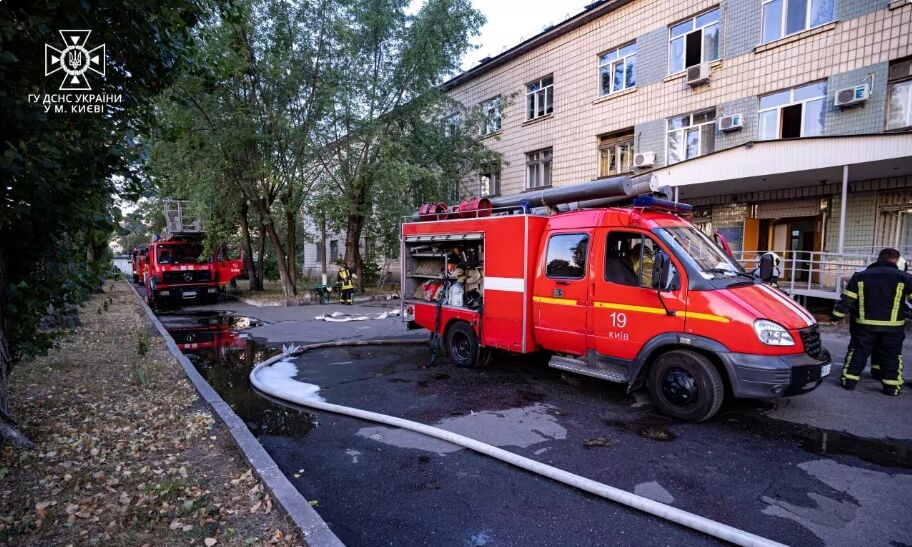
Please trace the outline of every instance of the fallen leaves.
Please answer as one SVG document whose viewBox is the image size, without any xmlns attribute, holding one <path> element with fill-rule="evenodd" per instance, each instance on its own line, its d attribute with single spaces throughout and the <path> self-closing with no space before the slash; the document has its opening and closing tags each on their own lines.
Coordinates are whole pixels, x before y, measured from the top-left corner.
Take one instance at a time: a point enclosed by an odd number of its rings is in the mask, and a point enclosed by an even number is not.
<svg viewBox="0 0 912 547">
<path fill-rule="evenodd" d="M 51 354 L 20 366 L 12 378 L 14 413 L 40 447 L 32 452 L 17 452 L 0 447 L 0 541 L 29 545 L 188 544 L 223 545 L 269 544 L 300 545 L 296 535 L 287 535 L 282 529 L 288 525 L 261 484 L 232 448 L 228 447 L 211 411 L 200 405 L 195 391 L 159 337 L 150 337 L 148 353 L 138 358 L 134 346 L 120 341 L 133 340 L 148 327 L 127 286 L 116 285 L 98 299 L 113 296 L 112 305 L 104 314 L 84 314 L 84 326 L 58 340 Z M 130 370 L 141 363 L 149 377 L 148 385 L 136 385 Z"/>
</svg>

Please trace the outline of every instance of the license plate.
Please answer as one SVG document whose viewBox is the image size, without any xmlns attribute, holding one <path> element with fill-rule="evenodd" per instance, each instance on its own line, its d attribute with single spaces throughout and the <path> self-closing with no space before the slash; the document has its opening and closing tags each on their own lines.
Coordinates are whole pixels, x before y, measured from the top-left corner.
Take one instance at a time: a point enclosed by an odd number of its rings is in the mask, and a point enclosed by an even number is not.
<svg viewBox="0 0 912 547">
<path fill-rule="evenodd" d="M 828 376 L 830 374 L 832 365 L 830 364 L 826 364 L 821 367 L 821 378 Z"/>
<path fill-rule="evenodd" d="M 185 291 L 183 292 L 182 293 L 182 297 L 185 298 L 195 298 L 197 294 L 196 291 Z"/>
</svg>

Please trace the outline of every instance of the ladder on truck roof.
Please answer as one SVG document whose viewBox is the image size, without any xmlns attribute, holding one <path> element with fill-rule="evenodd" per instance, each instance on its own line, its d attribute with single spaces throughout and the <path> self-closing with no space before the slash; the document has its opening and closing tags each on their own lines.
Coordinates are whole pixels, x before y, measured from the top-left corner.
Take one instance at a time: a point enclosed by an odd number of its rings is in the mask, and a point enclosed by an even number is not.
<svg viewBox="0 0 912 547">
<path fill-rule="evenodd" d="M 194 218 L 189 205 L 189 201 L 183 200 L 166 199 L 164 202 L 166 224 L 163 235 L 165 240 L 180 236 L 201 236 L 203 233 L 203 228 L 201 220 L 197 217 L 191 222 L 188 222 L 187 218 Z"/>
</svg>

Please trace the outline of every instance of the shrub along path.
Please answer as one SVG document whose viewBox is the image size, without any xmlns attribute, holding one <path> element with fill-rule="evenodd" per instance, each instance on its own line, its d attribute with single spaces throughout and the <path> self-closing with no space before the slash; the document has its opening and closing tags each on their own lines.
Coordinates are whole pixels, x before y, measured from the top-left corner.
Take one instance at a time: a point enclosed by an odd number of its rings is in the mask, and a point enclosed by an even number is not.
<svg viewBox="0 0 912 547">
<path fill-rule="evenodd" d="M 32 451 L 16 451 L 7 445 L 0 450 L 0 542 L 31 545 L 101 544 L 108 545 L 199 545 L 302 544 L 290 522 L 273 503 L 236 448 L 228 432 L 213 417 L 151 326 L 125 283 L 112 283 L 81 310 L 82 326 L 60 336 L 55 348 L 46 356 L 19 365 L 12 375 L 13 414 L 38 448 Z"/>
</svg>

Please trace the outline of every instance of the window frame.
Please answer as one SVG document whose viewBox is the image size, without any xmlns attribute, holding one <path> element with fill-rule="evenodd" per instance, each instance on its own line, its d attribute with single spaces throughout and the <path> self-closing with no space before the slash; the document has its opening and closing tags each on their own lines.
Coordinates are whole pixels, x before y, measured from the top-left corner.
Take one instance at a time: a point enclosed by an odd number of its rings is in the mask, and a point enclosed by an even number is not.
<svg viewBox="0 0 912 547">
<path fill-rule="evenodd" d="M 480 104 L 483 118 L 481 132 L 481 136 L 488 136 L 502 131 L 502 95 L 497 95 L 493 97 L 483 101 Z M 490 129 L 488 128 L 494 125 L 493 120 L 496 120 L 496 128 Z"/>
<path fill-rule="evenodd" d="M 912 129 L 912 66 L 910 66 L 910 73 L 905 76 L 890 79 L 888 75 L 885 112 L 884 131 L 891 132 L 903 132 Z M 904 83 L 910 87 L 907 100 L 908 101 L 906 115 L 909 122 L 907 125 L 896 127 L 888 127 L 890 116 L 890 108 L 893 91 L 896 86 Z M 912 63 L 912 57 L 907 58 L 898 59 L 890 63 L 890 68 L 899 64 Z"/>
<path fill-rule="evenodd" d="M 590 233 L 586 232 L 558 232 L 550 235 L 547 242 L 544 259 L 544 273 L 546 278 L 554 280 L 581 280 L 586 278 L 588 273 L 589 257 L 591 250 L 591 242 L 592 238 Z M 579 277 L 565 276 L 553 276 L 549 274 L 548 267 L 550 255 L 551 243 L 554 238 L 567 236 L 582 236 L 586 242 L 586 252 L 584 256 L 584 261 L 581 267 L 582 272 Z"/>
<path fill-rule="evenodd" d="M 597 147 L 598 153 L 598 167 L 597 174 L 598 178 L 602 178 L 632 173 L 634 168 L 633 161 L 633 157 L 635 154 L 635 133 L 633 129 L 630 129 L 599 135 Z M 603 153 L 612 149 L 616 157 L 620 156 L 620 146 L 629 146 L 630 150 L 630 170 L 619 170 L 615 173 L 607 172 L 602 172 L 603 162 Z M 602 141 L 612 141 L 605 143 Z"/>
<path fill-rule="evenodd" d="M 526 120 L 529 121 L 546 117 L 553 114 L 554 106 L 554 79 L 553 74 L 549 74 L 526 84 Z M 539 110 L 539 99 L 544 96 L 544 106 L 542 115 L 536 114 Z M 529 104 L 530 96 L 533 101 L 533 107 L 530 111 Z M 550 93 L 550 112 L 548 109 L 548 96 Z M 546 80 L 550 80 L 549 85 L 543 85 Z M 537 86 L 535 89 L 531 88 Z"/>
<path fill-rule="evenodd" d="M 479 180 L 478 197 L 491 197 L 500 195 L 501 179 L 501 170 L 498 165 L 496 169 L 492 167 L 486 169 L 482 169 L 479 174 Z M 493 190 L 486 193 L 483 190 L 484 184 L 483 179 L 487 176 L 490 180 L 494 180 Z M 489 191 L 491 186 L 489 182 Z"/>
<path fill-rule="evenodd" d="M 713 134 L 716 130 L 715 125 L 716 125 L 718 116 L 716 107 L 712 107 L 694 111 L 684 114 L 669 117 L 665 119 L 666 124 L 665 135 L 665 165 L 668 166 L 713 153 L 715 150 L 715 137 L 712 151 L 703 152 L 703 132 L 702 128 L 709 125 L 713 125 Z M 681 132 L 684 145 L 685 157 L 673 163 L 670 162 L 669 155 L 670 148 L 668 141 L 668 136 L 674 132 Z M 691 158 L 686 158 L 686 151 L 687 147 L 686 140 L 688 130 L 698 128 L 697 133 L 699 137 L 698 145 L 700 152 L 698 155 Z M 672 119 L 681 118 L 685 116 L 689 116 L 689 124 L 683 127 L 674 129 L 669 129 L 669 124 Z M 713 116 L 712 120 L 694 124 L 694 118 L 697 115 L 707 113 L 713 111 Z"/>
<path fill-rule="evenodd" d="M 805 11 L 804 26 L 799 30 L 787 34 L 788 4 L 793 0 L 761 0 L 760 9 L 761 13 L 760 19 L 761 45 L 775 42 L 801 33 L 810 30 L 821 27 L 836 21 L 836 0 L 832 0 L 832 12 L 829 20 L 812 26 L 811 23 L 814 0 L 806 0 L 807 3 Z M 783 2 L 783 7 L 779 23 L 779 30 L 780 34 L 776 38 L 766 41 L 763 36 L 763 32 L 765 25 L 765 6 L 778 1 Z"/>
<path fill-rule="evenodd" d="M 636 41 L 632 41 L 602 53 L 597 56 L 598 67 L 597 74 L 597 89 L 599 97 L 605 97 L 631 89 L 636 89 L 636 58 L 637 54 Z M 609 75 L 609 91 L 605 93 L 603 85 L 602 71 L 606 67 L 612 68 L 617 62 L 622 62 L 624 69 L 624 86 L 620 89 L 614 91 L 616 76 L 615 70 L 610 70 Z M 627 86 L 628 74 L 628 60 L 632 58 L 634 63 L 632 67 L 633 77 L 633 85 Z M 623 56 L 620 55 L 621 51 L 632 46 L 632 51 Z M 611 59 L 605 60 L 606 57 L 612 54 L 614 55 Z"/>
<path fill-rule="evenodd" d="M 553 146 L 531 151 L 525 154 L 526 158 L 525 167 L 526 165 L 525 190 L 531 190 L 550 187 L 553 181 L 553 165 L 554 161 Z M 535 165 L 537 170 L 536 177 L 544 179 L 544 163 L 550 164 L 548 172 L 549 176 L 548 182 L 543 184 L 538 184 L 534 186 L 530 185 L 530 166 Z M 546 153 L 550 154 L 547 159 L 542 156 Z M 537 156 L 531 160 L 532 155 Z"/>
<path fill-rule="evenodd" d="M 700 31 L 701 37 L 701 59 L 700 63 L 710 63 L 722 59 L 722 29 L 723 23 L 721 6 L 718 5 L 714 7 L 703 11 L 691 17 L 686 18 L 668 26 L 668 39 L 667 44 L 668 50 L 667 63 L 669 76 L 684 73 L 691 67 L 686 66 L 687 60 L 687 42 L 686 37 L 690 34 L 694 32 Z M 717 57 L 713 59 L 705 59 L 706 53 L 704 49 L 705 39 L 705 29 L 713 25 L 718 25 Z M 682 65 L 685 65 L 679 70 L 672 70 L 673 65 L 672 61 L 673 50 L 673 42 L 679 39 L 683 40 L 682 57 L 683 55 Z M 699 27 L 696 26 L 696 20 L 712 12 L 716 11 L 720 14 L 718 19 Z M 692 29 L 678 36 L 672 36 L 673 28 L 688 22 L 692 23 L 693 27 Z"/>
<path fill-rule="evenodd" d="M 442 117 L 443 133 L 445 138 L 452 138 L 458 136 L 460 132 L 461 115 L 458 111 Z"/>
<path fill-rule="evenodd" d="M 762 95 L 758 97 L 758 128 L 757 141 L 782 140 L 782 110 L 787 107 L 802 104 L 801 123 L 801 135 L 797 138 L 806 138 L 804 134 L 807 110 L 806 105 L 810 102 L 821 100 L 823 101 L 822 108 L 826 107 L 829 88 L 828 80 L 818 80 L 812 82 Z M 778 136 L 773 139 L 766 139 L 762 137 L 762 121 L 763 113 L 778 110 L 779 112 L 776 118 L 776 134 Z M 811 97 L 796 101 L 794 98 L 795 91 L 803 88 L 811 86 L 823 83 L 825 87 L 822 95 Z M 787 103 L 764 108 L 760 106 L 760 102 L 765 97 L 776 95 L 785 91 L 789 91 L 789 99 Z M 821 130 L 821 136 L 825 130 L 825 122 Z"/>
<path fill-rule="evenodd" d="M 619 229 L 613 229 L 606 232 L 604 254 L 604 261 L 602 265 L 603 271 L 602 277 L 605 282 L 626 287 L 651 290 L 649 291 L 655 291 L 651 283 L 651 279 L 649 285 L 643 285 L 644 280 L 643 276 L 644 270 L 642 267 L 645 254 L 645 240 L 650 239 L 652 243 L 653 257 L 654 259 L 657 248 L 670 257 L 671 255 L 662 245 L 659 239 L 655 235 L 647 231 L 642 231 Z M 640 263 L 640 272 L 634 272 L 637 276 L 637 284 L 633 285 L 627 284 L 619 281 L 615 281 L 608 278 L 609 273 L 608 262 L 612 255 L 609 254 L 609 244 L 613 236 L 618 234 L 633 236 L 639 236 L 641 246 Z M 677 265 L 673 263 L 677 270 Z"/>
</svg>

